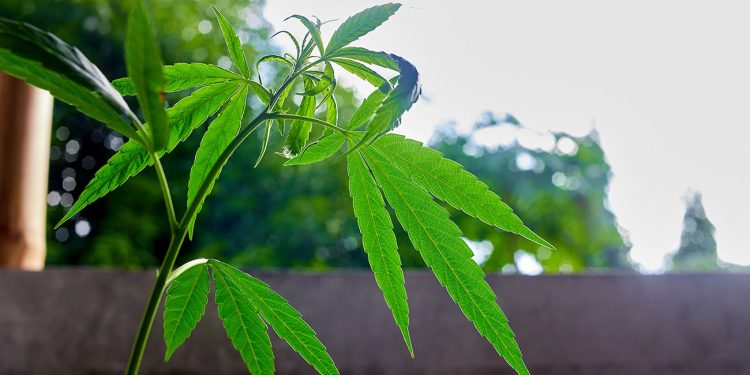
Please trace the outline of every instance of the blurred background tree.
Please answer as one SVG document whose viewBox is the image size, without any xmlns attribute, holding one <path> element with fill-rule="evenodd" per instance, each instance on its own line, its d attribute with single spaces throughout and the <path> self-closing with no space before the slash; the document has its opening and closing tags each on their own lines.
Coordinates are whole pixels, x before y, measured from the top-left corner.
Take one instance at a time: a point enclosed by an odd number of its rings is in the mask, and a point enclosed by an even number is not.
<svg viewBox="0 0 750 375">
<path fill-rule="evenodd" d="M 679 249 L 671 256 L 670 269 L 674 271 L 716 271 L 720 268 L 718 262 L 716 242 L 714 236 L 714 232 L 715 228 L 706 215 L 702 200 L 702 196 L 700 192 L 694 192 L 689 194 L 685 200 L 686 204 L 686 211 L 683 220 L 683 229 Z"/>
<path fill-rule="evenodd" d="M 487 114 L 468 133 L 459 133 L 455 126 L 445 125 L 437 131 L 429 144 L 477 175 L 518 212 L 526 224 L 558 247 L 555 251 L 544 250 L 527 241 L 489 227 L 452 209 L 452 213 L 487 272 L 528 270 L 521 265 L 528 264 L 546 272 L 573 272 L 588 268 L 631 268 L 627 258 L 629 247 L 620 232 L 613 214 L 607 209 L 606 192 L 611 173 L 595 133 L 578 138 L 563 133 L 538 135 L 547 142 L 540 147 L 524 143 L 524 136 L 532 133 L 511 116 Z M 330 161 L 314 166 L 282 167 L 283 158 L 269 154 L 257 169 L 252 167 L 259 150 L 259 142 L 246 142 L 224 171 L 196 224 L 196 236 L 181 253 L 182 260 L 198 257 L 219 257 L 243 266 L 318 269 L 334 267 L 365 267 L 367 263 L 352 213 L 344 163 Z M 51 229 L 98 169 L 124 143 L 121 136 L 91 121 L 64 104 L 56 103 L 50 169 L 48 264 L 82 264 L 136 268 L 158 265 L 169 238 L 158 185 L 150 169 L 133 179 L 57 230 Z M 55 33 L 84 52 L 112 79 L 124 76 L 123 38 L 128 2 L 116 0 L 6 0 L 0 3 L 0 16 L 26 21 Z M 228 68 L 231 64 L 208 1 L 161 0 L 152 4 L 165 63 L 211 62 Z M 237 27 L 249 62 L 264 54 L 279 51 L 269 38 L 269 26 L 262 13 L 263 2 L 249 0 L 211 0 Z M 178 210 L 184 210 L 188 170 L 205 126 L 164 159 Z M 395 228 L 405 267 L 425 266 L 399 227 Z M 348 119 L 358 99 L 346 87 L 336 90 L 342 120 Z M 277 136 L 269 147 L 278 150 L 281 142 Z M 257 108 L 258 102 L 249 102 L 250 109 Z M 169 96 L 172 103 L 182 96 Z M 271 66 L 267 78 L 274 76 Z"/>
</svg>

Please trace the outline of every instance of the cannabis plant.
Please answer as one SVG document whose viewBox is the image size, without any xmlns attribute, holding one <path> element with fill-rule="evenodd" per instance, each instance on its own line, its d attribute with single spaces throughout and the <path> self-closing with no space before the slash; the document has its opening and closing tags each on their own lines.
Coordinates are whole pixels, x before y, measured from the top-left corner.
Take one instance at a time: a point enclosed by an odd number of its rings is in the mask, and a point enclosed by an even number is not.
<svg viewBox="0 0 750 375">
<path fill-rule="evenodd" d="M 386 208 L 386 202 L 420 254 L 461 310 L 511 367 L 521 374 L 528 373 L 508 322 L 459 230 L 436 198 L 494 227 L 517 234 L 548 248 L 552 246 L 527 228 L 500 198 L 458 164 L 415 141 L 390 133 L 421 94 L 418 70 L 403 57 L 350 45 L 382 24 L 400 8 L 399 3 L 371 7 L 343 21 L 326 44 L 319 32 L 323 23 L 297 14 L 289 18 L 303 24 L 307 31 L 301 39 L 284 30 L 277 33 L 289 38 L 295 46 L 293 53 L 264 56 L 255 63 L 255 72 L 262 63 L 277 63 L 287 72 L 278 87 L 268 87 L 252 75 L 237 34 L 225 17 L 214 9 L 234 67 L 232 71 L 210 64 L 186 63 L 162 66 L 153 24 L 142 0 L 135 0 L 126 27 L 125 57 L 128 76 L 111 82 L 78 50 L 53 35 L 25 23 L 0 18 L 0 70 L 42 88 L 129 139 L 96 174 L 58 226 L 151 165 L 155 170 L 164 198 L 171 239 L 137 332 L 126 373 L 137 374 L 159 303 L 164 295 L 165 361 L 188 338 L 205 311 L 211 282 L 215 291 L 215 303 L 228 336 L 252 374 L 269 374 L 275 372 L 268 325 L 320 374 L 337 374 L 336 365 L 310 327 L 287 301 L 258 279 L 216 259 L 195 259 L 173 270 L 175 260 L 186 237 L 192 238 L 195 220 L 227 161 L 253 131 L 263 131 L 261 152 L 254 164 L 258 165 L 266 152 L 270 137 L 286 137 L 282 149 L 276 152 L 288 159 L 284 165 L 346 162 L 353 206 L 371 269 L 409 352 L 413 354 L 409 331 L 409 308 L 391 216 Z M 184 213 L 178 217 L 161 160 L 206 121 L 210 122 L 197 150 L 190 173 Z M 338 67 L 372 84 L 374 89 L 345 124 L 339 121 L 335 96 Z M 165 93 L 195 90 L 166 110 Z M 254 95 L 264 106 L 258 113 L 249 113 L 247 102 Z M 135 95 L 142 117 L 133 112 L 122 96 Z M 313 125 L 324 129 L 315 141 L 309 140 Z"/>
</svg>

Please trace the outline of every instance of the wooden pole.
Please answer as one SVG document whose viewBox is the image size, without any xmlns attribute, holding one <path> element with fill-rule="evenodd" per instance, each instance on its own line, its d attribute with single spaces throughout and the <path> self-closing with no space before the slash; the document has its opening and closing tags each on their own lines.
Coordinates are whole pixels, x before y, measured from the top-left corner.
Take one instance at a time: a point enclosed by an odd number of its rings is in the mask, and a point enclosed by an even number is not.
<svg viewBox="0 0 750 375">
<path fill-rule="evenodd" d="M 40 270 L 44 268 L 46 249 L 46 198 L 48 187 L 49 159 L 53 99 L 48 92 L 28 85 L 21 81 L 0 72 L 0 267 L 18 268 L 28 270 Z"/>
</svg>

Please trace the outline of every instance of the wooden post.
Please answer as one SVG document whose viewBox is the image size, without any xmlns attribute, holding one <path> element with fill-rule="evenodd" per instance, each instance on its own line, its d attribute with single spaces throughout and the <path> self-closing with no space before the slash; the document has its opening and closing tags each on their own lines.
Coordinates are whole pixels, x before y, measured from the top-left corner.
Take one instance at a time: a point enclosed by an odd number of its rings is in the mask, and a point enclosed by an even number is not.
<svg viewBox="0 0 750 375">
<path fill-rule="evenodd" d="M 0 267 L 6 267 L 30 270 L 40 270 L 44 268 L 46 249 L 46 198 L 48 187 L 49 159 L 53 99 L 48 92 L 28 85 L 23 82 L 0 72 Z"/>
</svg>

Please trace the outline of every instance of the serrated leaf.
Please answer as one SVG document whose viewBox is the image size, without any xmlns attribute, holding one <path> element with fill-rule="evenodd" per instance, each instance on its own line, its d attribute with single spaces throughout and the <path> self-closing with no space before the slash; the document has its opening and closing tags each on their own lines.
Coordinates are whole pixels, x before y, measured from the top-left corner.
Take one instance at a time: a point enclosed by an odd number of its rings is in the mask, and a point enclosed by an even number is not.
<svg viewBox="0 0 750 375">
<path fill-rule="evenodd" d="M 305 146 L 309 137 L 310 132 L 312 128 L 312 123 L 300 120 L 296 120 L 292 122 L 290 130 L 284 143 L 284 154 L 289 157 L 293 157 L 299 154 Z M 316 107 L 316 100 L 314 96 L 304 96 L 301 102 L 297 113 L 301 116 L 308 117 L 314 116 Z M 306 89 L 312 88 L 312 82 L 307 80 L 305 84 Z"/>
<path fill-rule="evenodd" d="M 388 84 L 388 80 L 378 73 L 365 65 L 356 61 L 342 58 L 333 58 L 331 61 L 353 74 L 366 81 L 375 87 L 380 87 L 383 85 Z"/>
<path fill-rule="evenodd" d="M 196 198 L 200 187 L 206 183 L 211 168 L 219 159 L 221 155 L 239 132 L 246 104 L 248 88 L 245 84 L 229 100 L 226 106 L 210 124 L 202 139 L 190 171 L 188 184 L 187 207 L 191 206 Z M 191 239 L 195 220 L 201 209 L 203 202 L 201 200 L 194 216 L 190 222 L 189 234 Z M 215 180 L 209 181 L 207 194 L 212 190 Z"/>
<path fill-rule="evenodd" d="M 347 45 L 368 33 L 378 27 L 394 14 L 400 8 L 401 4 L 390 3 L 372 7 L 364 10 L 350 17 L 333 33 L 325 54 L 329 54 Z"/>
<path fill-rule="evenodd" d="M 325 121 L 332 124 L 338 124 L 338 106 L 334 95 L 329 95 L 325 100 L 326 106 Z"/>
<path fill-rule="evenodd" d="M 307 18 L 307 17 L 299 15 L 292 15 L 286 19 L 293 18 L 298 19 L 307 29 L 313 41 L 317 47 L 322 57 L 324 55 L 325 47 L 322 40 L 320 33 L 319 27 Z"/>
<path fill-rule="evenodd" d="M 301 50 L 300 49 L 300 45 L 296 38 L 295 39 L 294 35 L 289 32 L 285 30 L 280 30 L 269 37 L 269 39 L 273 39 L 276 35 L 283 34 L 287 35 L 291 40 L 293 43 L 295 47 L 295 52 L 297 57 L 301 56 L 300 55 Z"/>
<path fill-rule="evenodd" d="M 218 312 L 230 340 L 243 359 L 250 373 L 254 375 L 274 374 L 274 358 L 270 338 L 267 331 L 267 327 L 258 314 L 258 310 L 251 302 L 242 289 L 237 283 L 233 275 L 227 273 L 223 267 L 212 267 L 216 291 L 215 298 L 218 308 Z"/>
<path fill-rule="evenodd" d="M 219 11 L 216 7 L 211 6 L 216 16 L 221 29 L 231 58 L 235 66 L 242 75 L 247 78 L 250 78 L 250 71 L 242 47 L 241 42 L 234 28 L 224 16 Z"/>
<path fill-rule="evenodd" d="M 206 86 L 210 84 L 231 81 L 239 81 L 245 79 L 234 73 L 214 65 L 199 63 L 178 63 L 176 64 L 163 66 L 163 74 L 165 83 L 164 90 L 167 93 L 180 91 L 193 88 Z M 115 89 L 123 95 L 127 96 L 131 96 L 136 94 L 132 81 L 129 77 L 123 77 L 112 82 Z"/>
<path fill-rule="evenodd" d="M 415 67 L 406 60 L 396 55 L 391 55 L 392 58 L 398 62 L 400 74 L 396 85 L 376 111 L 374 117 L 367 127 L 366 133 L 360 142 L 360 144 L 370 141 L 396 128 L 400 123 L 401 116 L 412 107 L 413 103 L 417 101 L 421 92 L 419 80 L 419 75 Z"/>
<path fill-rule="evenodd" d="M 345 141 L 344 135 L 340 133 L 334 133 L 323 137 L 316 142 L 311 144 L 307 147 L 299 154 L 291 159 L 287 160 L 283 166 L 287 166 L 307 164 L 319 162 L 326 159 L 336 153 L 343 145 Z"/>
<path fill-rule="evenodd" d="M 99 169 L 71 208 L 55 226 L 58 227 L 90 204 L 112 191 L 153 163 L 148 153 L 138 142 L 128 141 L 113 155 L 103 167 Z M 159 156 L 172 151 L 178 144 L 186 139 L 195 128 L 199 126 L 218 110 L 223 104 L 236 90 L 240 85 L 235 82 L 228 82 L 214 84 L 198 90 L 189 96 L 179 101 L 171 108 L 167 110 L 169 125 L 171 129 L 169 142 L 166 150 L 158 153 Z"/>
<path fill-rule="evenodd" d="M 146 121 L 150 126 L 152 145 L 156 152 L 166 147 L 170 131 L 164 106 L 164 80 L 162 70 L 161 56 L 156 38 L 153 24 L 144 7 L 143 0 L 135 0 L 128 19 L 125 41 L 125 57 L 126 67 L 136 92 L 139 105 Z"/>
<path fill-rule="evenodd" d="M 403 273 L 392 221 L 384 206 L 384 201 L 375 181 L 359 153 L 352 153 L 347 156 L 347 170 L 349 178 L 349 188 L 353 203 L 354 211 L 361 234 L 363 246 L 367 254 L 369 263 L 379 287 L 388 306 L 391 310 L 395 321 L 400 330 L 409 351 L 413 357 L 413 350 L 409 333 L 409 311 Z"/>
<path fill-rule="evenodd" d="M 122 97 L 111 85 L 109 81 L 98 68 L 94 65 L 77 49 L 67 44 L 56 36 L 39 29 L 31 25 L 10 20 L 0 17 L 0 70 L 40 88 L 47 90 L 58 99 L 72 105 L 85 114 L 130 138 L 137 137 L 136 132 L 120 115 L 132 120 L 137 118 L 127 105 Z"/>
<path fill-rule="evenodd" d="M 483 221 L 506 231 L 520 235 L 542 246 L 552 249 L 552 245 L 547 242 L 524 225 L 521 220 L 508 205 L 503 202 L 499 196 L 489 190 L 488 186 L 463 169 L 461 165 L 449 159 L 444 158 L 440 152 L 424 146 L 419 142 L 394 134 L 386 134 L 372 145 L 395 163 L 417 183 L 437 198 L 466 213 Z"/>
<path fill-rule="evenodd" d="M 328 58 L 342 58 L 356 60 L 365 63 L 379 66 L 396 71 L 399 70 L 398 64 L 386 53 L 373 51 L 360 47 L 344 47 L 330 54 Z"/>
<path fill-rule="evenodd" d="M 254 168 L 258 166 L 263 158 L 267 150 L 270 139 L 271 134 L 271 130 L 273 123 L 272 121 L 268 121 L 265 125 L 264 134 L 260 152 L 258 157 L 254 165 Z"/>
<path fill-rule="evenodd" d="M 348 122 L 347 129 L 352 130 L 356 129 L 370 120 L 375 112 L 381 105 L 387 96 L 389 88 L 388 86 L 381 86 L 381 87 L 372 92 L 362 103 L 357 109 Z"/>
<path fill-rule="evenodd" d="M 506 317 L 496 302 L 496 296 L 484 279 L 484 273 L 476 262 L 472 260 L 473 253 L 461 237 L 461 231 L 449 218 L 446 210 L 433 201 L 429 193 L 413 181 L 410 176 L 375 149 L 370 147 L 362 149 L 366 160 L 386 198 L 414 246 L 467 318 L 472 321 L 480 334 L 488 339 L 498 353 L 520 374 L 529 374 L 523 361 L 522 356 Z"/>
<path fill-rule="evenodd" d="M 174 279 L 167 290 L 164 305 L 164 340 L 166 345 L 165 362 L 169 360 L 174 352 L 190 335 L 204 314 L 208 299 L 209 285 L 209 277 L 206 263 L 204 262 L 187 269 Z"/>
<path fill-rule="evenodd" d="M 260 313 L 264 319 L 274 330 L 279 337 L 290 345 L 306 361 L 321 374 L 339 374 L 338 370 L 323 344 L 319 340 L 313 330 L 302 318 L 301 314 L 295 309 L 282 297 L 271 289 L 267 284 L 229 265 L 216 260 L 210 261 L 212 269 L 221 269 L 226 275 L 230 275 Z"/>
</svg>

